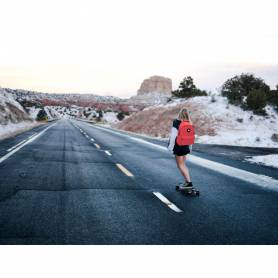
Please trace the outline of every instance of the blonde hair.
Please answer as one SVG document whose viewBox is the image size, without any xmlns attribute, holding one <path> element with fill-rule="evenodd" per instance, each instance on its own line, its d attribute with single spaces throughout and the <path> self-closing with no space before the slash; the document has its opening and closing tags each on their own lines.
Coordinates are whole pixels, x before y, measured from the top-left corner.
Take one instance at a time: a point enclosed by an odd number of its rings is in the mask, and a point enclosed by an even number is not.
<svg viewBox="0 0 278 278">
<path fill-rule="evenodd" d="M 189 119 L 189 113 L 187 109 L 186 108 L 182 108 L 179 113 L 178 115 L 178 119 L 182 121 L 184 120 L 188 121 Z"/>
</svg>

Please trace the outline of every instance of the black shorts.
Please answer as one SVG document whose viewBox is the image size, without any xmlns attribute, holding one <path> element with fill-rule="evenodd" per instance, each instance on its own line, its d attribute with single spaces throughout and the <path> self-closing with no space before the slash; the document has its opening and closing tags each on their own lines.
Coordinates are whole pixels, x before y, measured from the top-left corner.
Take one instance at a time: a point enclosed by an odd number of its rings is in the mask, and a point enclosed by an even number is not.
<svg viewBox="0 0 278 278">
<path fill-rule="evenodd" d="M 190 153 L 190 149 L 188 145 L 182 146 L 178 146 L 180 145 L 175 144 L 173 151 L 173 154 L 179 156 L 184 156 Z"/>
</svg>

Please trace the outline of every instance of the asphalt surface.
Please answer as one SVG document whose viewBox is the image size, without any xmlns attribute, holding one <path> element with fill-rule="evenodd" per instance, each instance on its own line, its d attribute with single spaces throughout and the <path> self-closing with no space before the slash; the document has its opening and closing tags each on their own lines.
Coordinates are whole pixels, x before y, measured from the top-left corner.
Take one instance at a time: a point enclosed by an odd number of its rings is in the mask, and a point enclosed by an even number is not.
<svg viewBox="0 0 278 278">
<path fill-rule="evenodd" d="M 278 192 L 217 172 L 192 163 L 188 162 L 193 182 L 201 192 L 201 197 L 188 197 L 175 190 L 175 185 L 182 181 L 172 155 L 167 152 L 120 134 L 116 134 L 90 124 L 78 121 L 60 120 L 37 128 L 13 138 L 0 141 L 0 159 L 11 153 L 9 157 L 0 163 L 0 244 L 278 244 Z M 268 168 L 269 173 L 277 174 L 274 169 Z M 234 159 L 231 163 L 239 167 Z M 162 197 L 163 203 L 154 193 Z M 26 139 L 23 146 L 19 144 Z M 18 144 L 19 149 L 12 148 Z M 37 135 L 47 128 L 46 132 Z"/>
</svg>

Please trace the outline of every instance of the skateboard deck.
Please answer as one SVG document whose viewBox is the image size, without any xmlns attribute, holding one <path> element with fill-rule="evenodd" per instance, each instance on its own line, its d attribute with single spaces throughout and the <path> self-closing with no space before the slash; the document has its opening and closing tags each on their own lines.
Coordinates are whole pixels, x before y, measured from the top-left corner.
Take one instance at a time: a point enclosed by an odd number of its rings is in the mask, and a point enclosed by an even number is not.
<svg viewBox="0 0 278 278">
<path fill-rule="evenodd" d="M 176 186 L 176 190 L 181 192 L 185 194 L 185 195 L 192 196 L 200 196 L 200 191 L 193 187 L 189 187 L 185 188 L 182 184 L 180 184 Z"/>
</svg>

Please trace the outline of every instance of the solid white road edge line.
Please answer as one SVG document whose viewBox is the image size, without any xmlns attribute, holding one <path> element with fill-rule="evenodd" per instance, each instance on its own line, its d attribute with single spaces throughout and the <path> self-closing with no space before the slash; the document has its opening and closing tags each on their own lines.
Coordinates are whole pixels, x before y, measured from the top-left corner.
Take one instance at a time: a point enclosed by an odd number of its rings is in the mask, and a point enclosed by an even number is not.
<svg viewBox="0 0 278 278">
<path fill-rule="evenodd" d="M 24 140 L 20 142 L 14 146 L 8 149 L 7 152 L 10 152 L 12 150 L 25 142 L 26 142 L 27 139 Z M 28 137 L 29 139 L 36 135 L 38 133 L 36 133 L 32 134 L 32 135 Z"/>
<path fill-rule="evenodd" d="M 126 175 L 130 177 L 133 177 L 133 174 L 122 165 L 118 163 L 116 163 L 116 166 Z"/>
<path fill-rule="evenodd" d="M 228 176 L 252 183 L 265 188 L 269 188 L 273 190 L 278 191 L 278 180 L 274 179 L 271 177 L 259 174 L 257 174 L 244 170 L 227 165 L 217 162 L 206 159 L 193 155 L 189 154 L 188 157 L 189 162 L 211 170 L 221 173 Z M 133 140 L 149 145 L 155 147 L 159 149 L 168 151 L 169 150 L 165 147 L 146 141 L 142 139 L 132 137 Z"/>
<path fill-rule="evenodd" d="M 36 135 L 37 133 L 36 132 L 27 138 L 29 138 L 29 139 Z"/>
<path fill-rule="evenodd" d="M 163 195 L 159 192 L 153 192 L 154 195 L 161 201 L 165 204 L 171 209 L 176 212 L 179 213 L 184 212 L 174 204 L 171 202 Z"/>
<path fill-rule="evenodd" d="M 17 147 L 25 142 L 26 142 L 27 139 L 24 140 L 12 147 L 7 150 L 9 152 Z"/>
<path fill-rule="evenodd" d="M 155 147 L 161 150 L 169 152 L 167 148 L 166 147 L 155 144 L 148 141 L 146 141 L 142 139 L 134 137 L 131 137 L 131 139 L 145 144 L 149 145 L 153 147 Z"/>
<path fill-rule="evenodd" d="M 105 153 L 110 156 L 112 156 L 112 154 L 107 150 L 106 149 Z"/>
<path fill-rule="evenodd" d="M 18 151 L 26 145 L 34 141 L 35 140 L 41 135 L 45 132 L 50 128 L 54 126 L 55 125 L 57 124 L 55 123 L 51 125 L 46 128 L 42 131 L 31 138 L 24 143 L 19 146 L 4 156 L 0 158 L 0 163 L 1 163 Z"/>
<path fill-rule="evenodd" d="M 271 177 L 265 175 L 257 174 L 244 170 L 240 169 L 213 161 L 190 154 L 188 158 L 189 162 L 211 170 L 221 173 L 228 176 L 248 182 L 256 185 L 261 187 L 268 188 L 273 190 L 278 191 L 278 180 Z M 163 151 L 169 152 L 167 148 L 145 140 L 127 135 L 121 133 L 116 131 L 94 125 L 93 127 L 112 133 L 125 137 L 127 137 L 138 142 L 151 146 Z"/>
</svg>

